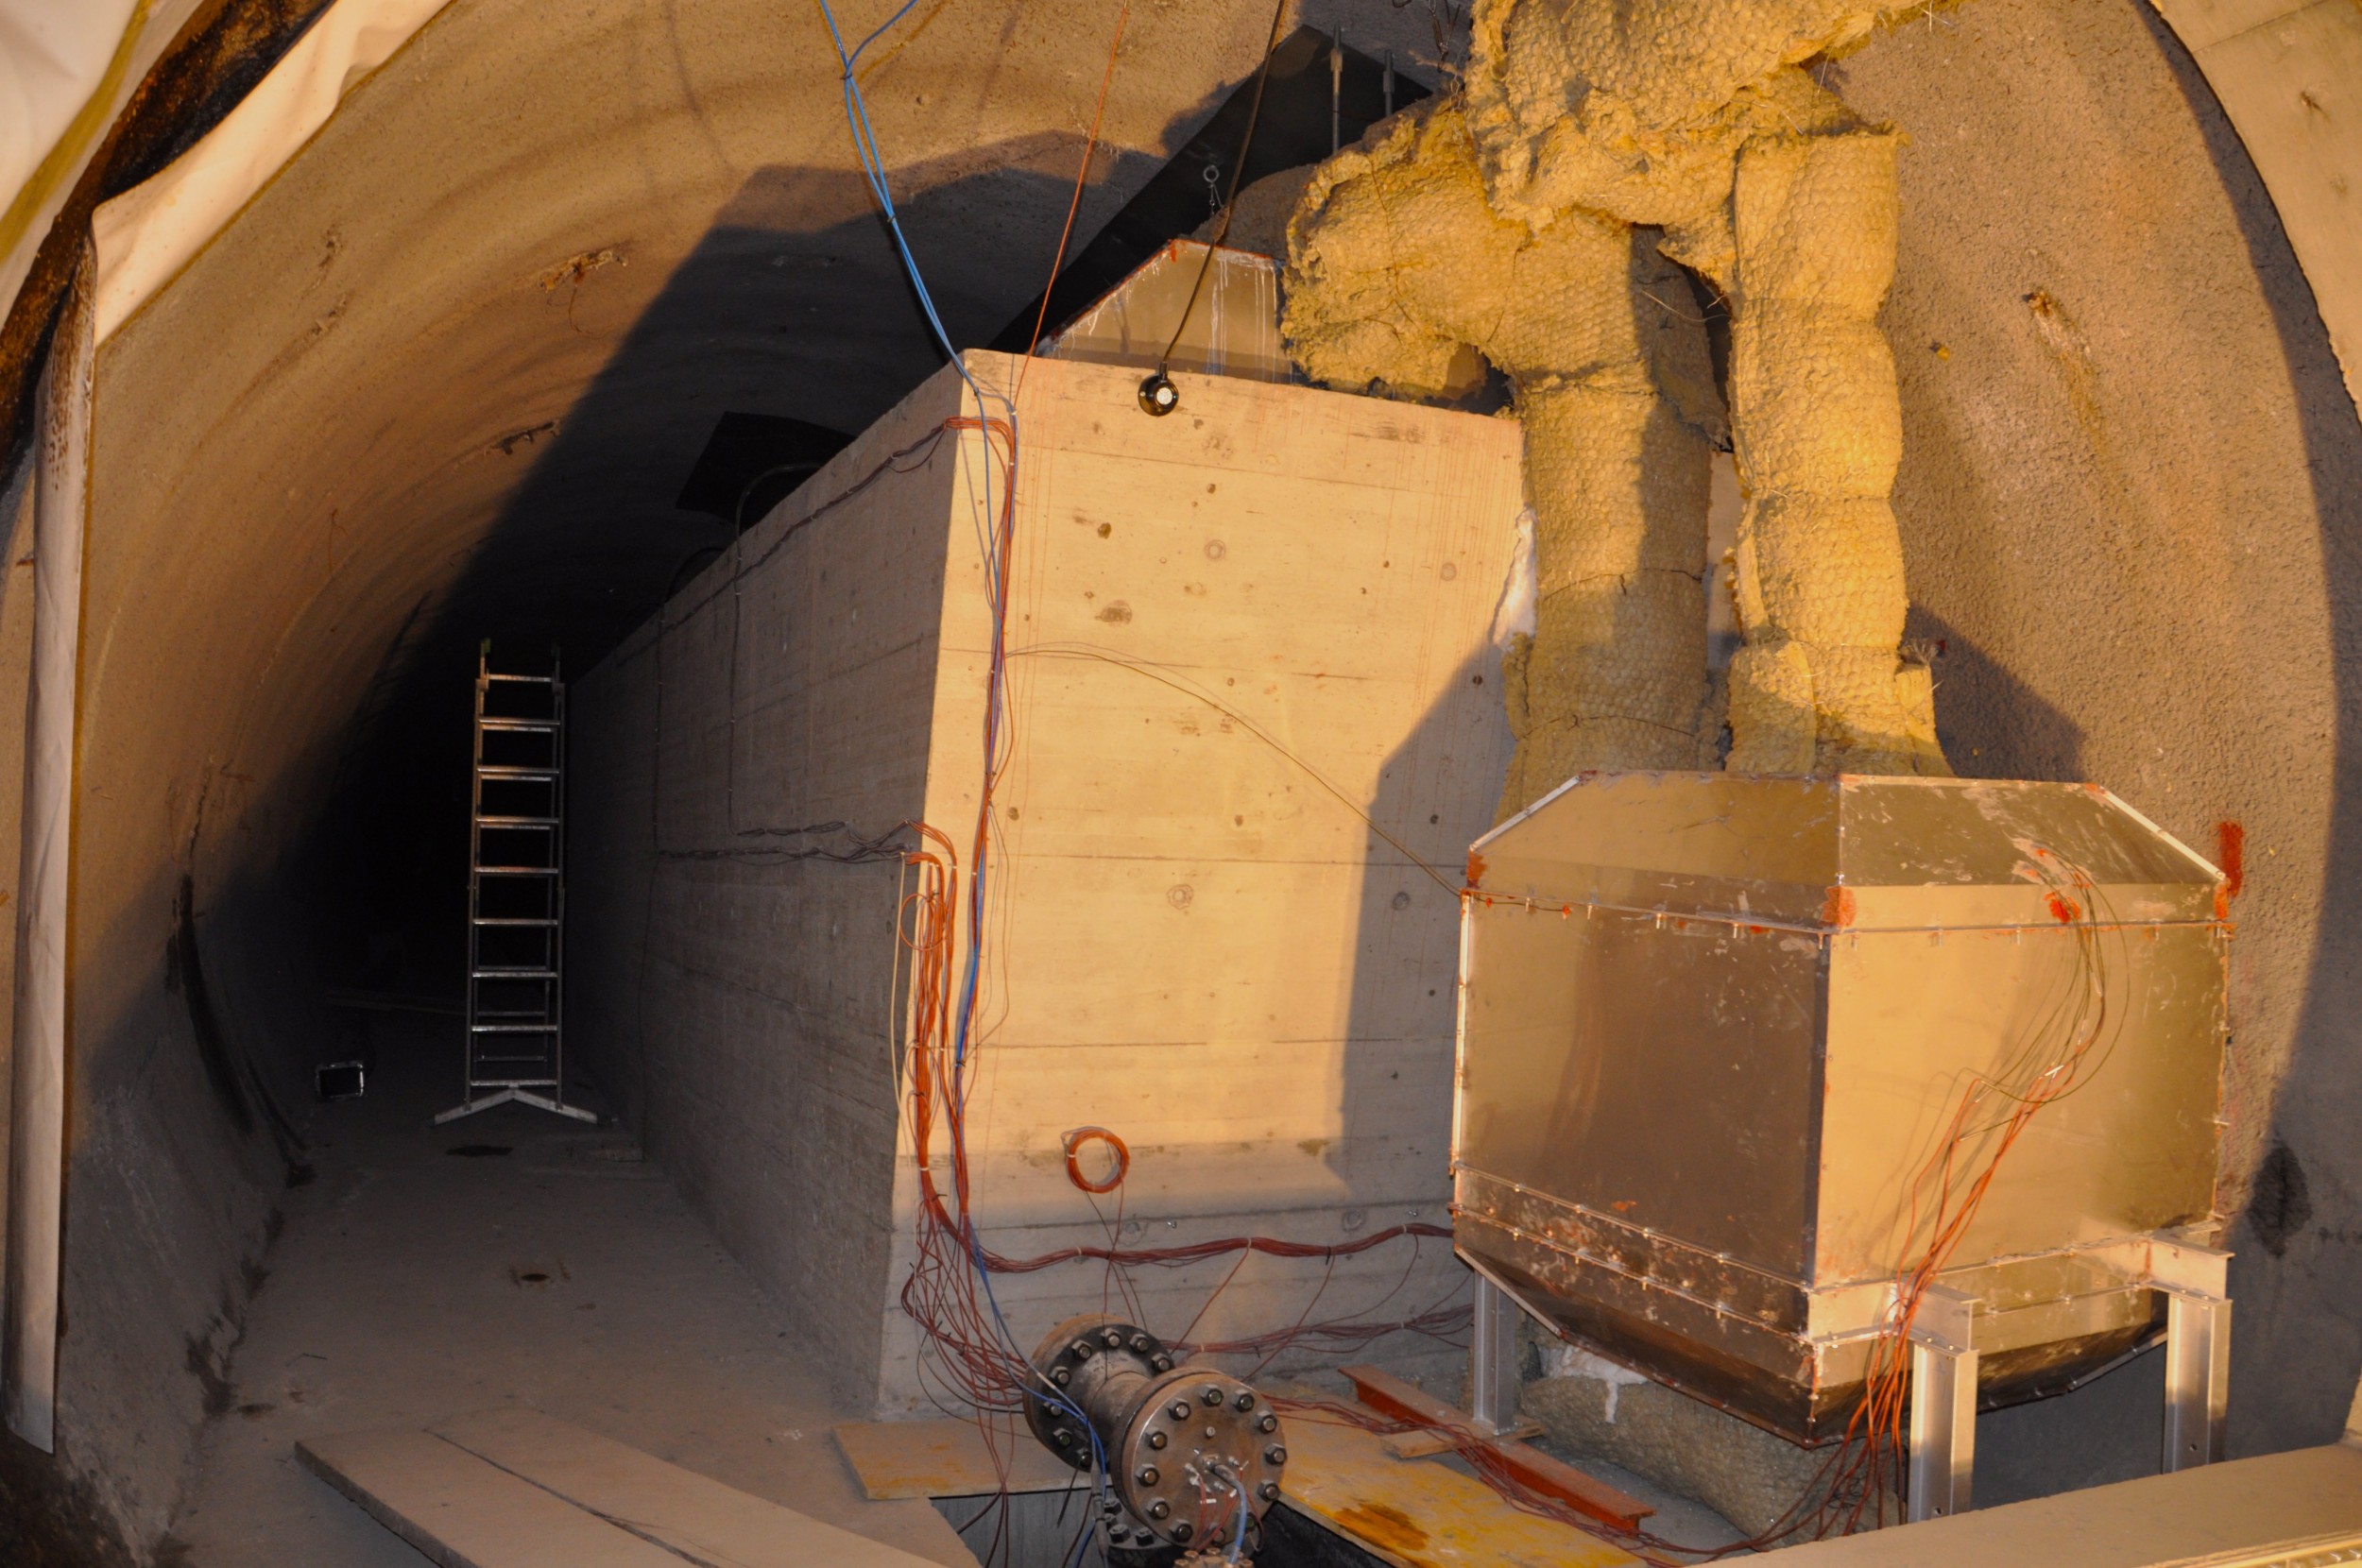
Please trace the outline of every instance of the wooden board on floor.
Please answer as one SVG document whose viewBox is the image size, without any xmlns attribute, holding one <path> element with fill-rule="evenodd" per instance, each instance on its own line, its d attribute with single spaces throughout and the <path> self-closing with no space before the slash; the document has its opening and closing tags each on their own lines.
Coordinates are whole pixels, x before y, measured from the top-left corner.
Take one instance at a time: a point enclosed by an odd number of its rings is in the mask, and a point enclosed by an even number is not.
<svg viewBox="0 0 2362 1568">
<path fill-rule="evenodd" d="M 1002 1489 L 1001 1469 L 1006 1465 L 1006 1490 L 1013 1492 L 1058 1491 L 1080 1484 L 1078 1473 L 1051 1455 L 1027 1430 L 999 1430 L 991 1447 L 974 1422 L 950 1419 L 843 1423 L 833 1429 L 838 1445 L 870 1500 L 984 1495 Z"/>
<path fill-rule="evenodd" d="M 306 1440 L 296 1448 L 300 1460 L 405 1542 L 446 1568 L 682 1568 L 682 1559 L 435 1436 L 419 1431 L 382 1431 Z"/>
<path fill-rule="evenodd" d="M 1284 1503 L 1344 1535 L 1394 1568 L 1621 1568 L 1640 1562 L 1633 1554 L 1573 1526 L 1521 1512 L 1475 1478 L 1437 1461 L 1406 1462 L 1390 1456 L 1378 1437 L 1350 1426 L 1320 1422 L 1301 1413 L 1289 1416 Z"/>
<path fill-rule="evenodd" d="M 926 1559 L 675 1466 L 578 1426 L 526 1409 L 488 1413 L 440 1424 L 434 1436 L 601 1519 L 628 1522 L 630 1531 L 675 1553 L 675 1562 L 727 1563 L 733 1568 L 801 1568 L 824 1562 L 834 1568 L 918 1568 Z"/>
<path fill-rule="evenodd" d="M 1429 1457 L 1460 1449 L 1470 1440 L 1471 1432 L 1455 1430 L 1422 1430 L 1385 1436 L 1382 1440 L 1384 1446 L 1395 1457 L 1407 1460 Z M 1541 1423 L 1530 1418 L 1523 1418 L 1498 1436 L 1519 1440 L 1543 1436 L 1545 1430 Z"/>
</svg>

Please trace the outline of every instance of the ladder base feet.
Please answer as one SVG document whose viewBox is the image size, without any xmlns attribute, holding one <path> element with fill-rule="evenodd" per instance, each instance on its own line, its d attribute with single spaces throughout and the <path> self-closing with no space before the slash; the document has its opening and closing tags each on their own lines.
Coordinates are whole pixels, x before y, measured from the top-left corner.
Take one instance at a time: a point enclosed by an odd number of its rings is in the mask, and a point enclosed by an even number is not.
<svg viewBox="0 0 2362 1568">
<path fill-rule="evenodd" d="M 432 1124 L 439 1126 L 508 1102 L 523 1104 L 596 1126 L 602 1121 L 598 1114 L 582 1107 L 566 1104 L 561 1099 L 514 1088 L 501 1090 L 486 1098 L 470 1099 L 435 1116 Z"/>
</svg>

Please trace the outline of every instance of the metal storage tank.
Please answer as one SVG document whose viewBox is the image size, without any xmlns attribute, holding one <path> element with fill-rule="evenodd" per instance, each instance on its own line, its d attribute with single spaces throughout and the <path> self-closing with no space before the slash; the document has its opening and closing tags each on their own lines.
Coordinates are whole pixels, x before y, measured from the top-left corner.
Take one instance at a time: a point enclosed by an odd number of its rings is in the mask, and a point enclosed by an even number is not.
<svg viewBox="0 0 2362 1568">
<path fill-rule="evenodd" d="M 1457 1246 L 1478 1270 L 1551 1324 L 1666 1382 L 1804 1442 L 1837 1437 L 1860 1401 L 1873 1342 L 1907 1330 L 1908 1309 L 1941 1297 L 1984 1407 L 2061 1390 L 2159 1336 L 2171 1294 L 2221 1295 L 2214 1207 L 2228 925 L 2217 869 L 2101 788 L 2067 784 L 1880 777 L 1758 778 L 1716 775 L 1581 775 L 1476 843 L 1465 888 L 1455 1153 Z M 2199 1352 L 2218 1366 L 2228 1321 Z M 2219 1426 L 2219 1375 L 2206 1385 Z"/>
</svg>

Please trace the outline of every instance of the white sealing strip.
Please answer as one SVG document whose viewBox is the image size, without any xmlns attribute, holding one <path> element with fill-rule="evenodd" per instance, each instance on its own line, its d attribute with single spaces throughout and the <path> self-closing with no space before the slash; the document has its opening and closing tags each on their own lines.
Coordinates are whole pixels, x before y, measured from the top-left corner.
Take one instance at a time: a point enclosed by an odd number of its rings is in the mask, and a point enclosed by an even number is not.
<svg viewBox="0 0 2362 1568">
<path fill-rule="evenodd" d="M 0 1352 L 8 1428 L 39 1450 L 54 1452 L 67 1080 L 68 940 L 77 696 L 94 357 L 89 311 L 93 265 L 85 248 L 38 391 L 35 460 L 34 620 L 18 910 L 18 968 L 14 1008 L 6 1273 L 7 1321 Z"/>
<path fill-rule="evenodd" d="M 1536 553 L 1536 515 L 1530 505 L 1519 511 L 1515 524 L 1516 537 L 1510 569 L 1497 609 L 1491 633 L 1492 644 L 1505 653 L 1518 634 L 1530 637 L 1535 634 L 1538 601 L 1538 573 Z"/>
</svg>

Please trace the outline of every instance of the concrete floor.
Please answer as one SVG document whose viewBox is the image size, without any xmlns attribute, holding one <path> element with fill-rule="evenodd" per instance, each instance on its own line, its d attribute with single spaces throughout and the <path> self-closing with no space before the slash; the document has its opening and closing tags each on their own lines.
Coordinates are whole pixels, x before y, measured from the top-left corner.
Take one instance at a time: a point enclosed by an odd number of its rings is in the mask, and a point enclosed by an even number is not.
<svg viewBox="0 0 2362 1568">
<path fill-rule="evenodd" d="M 957 1568 L 975 1561 L 933 1507 L 864 1501 L 833 1444 L 828 1381 L 780 1311 L 725 1252 L 628 1136 L 508 1105 L 440 1129 L 428 1124 L 456 1084 L 456 1017 L 371 1014 L 360 1027 L 377 1060 L 366 1099 L 319 1106 L 310 1128 L 316 1181 L 284 1194 L 281 1230 L 198 1447 L 172 1531 L 155 1560 L 172 1568 L 413 1568 L 426 1559 L 296 1464 L 294 1444 L 309 1435 L 430 1423 L 473 1410 L 524 1405 L 575 1423 L 689 1469 Z M 1585 1466 L 1657 1507 L 1659 1533 L 1703 1549 L 1737 1539 L 1709 1509 L 1589 1460 Z M 1463 1370 L 1446 1355 L 1425 1380 L 1437 1394 L 1457 1396 Z M 1313 1377 L 1302 1391 L 1338 1397 L 1347 1386 L 1336 1376 Z"/>
<path fill-rule="evenodd" d="M 380 1014 L 369 1020 L 380 1064 L 365 1099 L 320 1106 L 311 1129 L 317 1181 L 283 1196 L 284 1221 L 214 1406 L 160 1563 L 207 1568 L 413 1568 L 426 1560 L 296 1464 L 294 1443 L 312 1434 L 427 1423 L 475 1409 L 528 1405 L 714 1478 L 947 1564 L 972 1568 L 973 1559 L 927 1504 L 864 1502 L 832 1442 L 826 1376 L 801 1354 L 789 1325 L 626 1137 L 510 1105 L 437 1130 L 427 1125 L 456 1084 L 456 1018 Z"/>
</svg>

